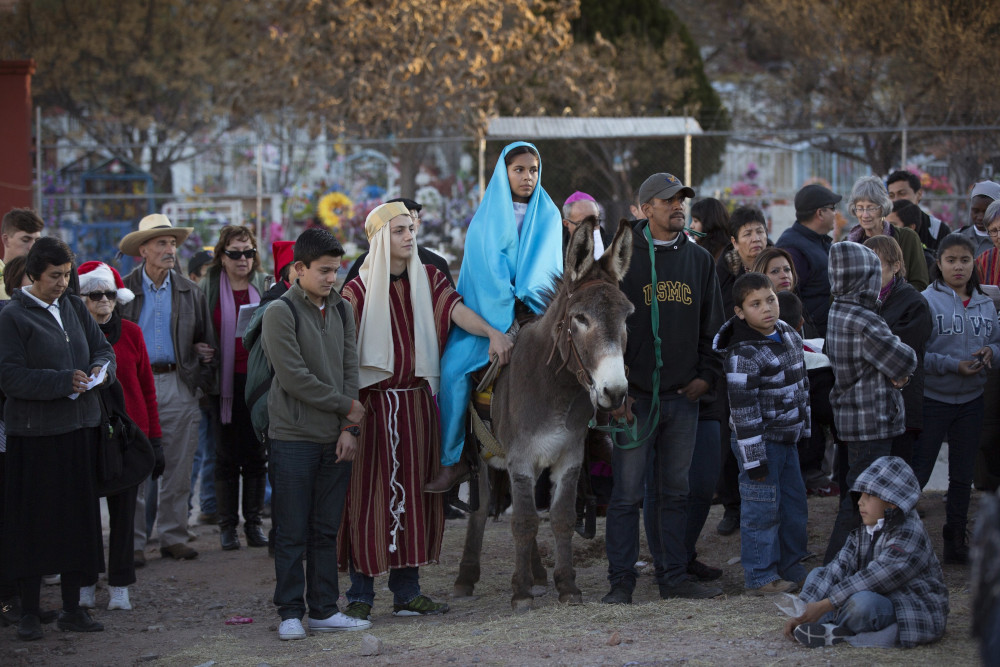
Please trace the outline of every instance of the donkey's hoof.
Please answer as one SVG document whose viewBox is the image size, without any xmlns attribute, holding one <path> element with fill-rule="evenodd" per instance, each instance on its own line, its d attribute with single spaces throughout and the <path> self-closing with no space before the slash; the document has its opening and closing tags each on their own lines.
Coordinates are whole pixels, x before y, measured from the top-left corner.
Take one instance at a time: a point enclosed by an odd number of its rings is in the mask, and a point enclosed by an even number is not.
<svg viewBox="0 0 1000 667">
<path fill-rule="evenodd" d="M 564 593 L 559 596 L 559 602 L 561 603 L 573 605 L 583 603 L 582 595 L 579 591 L 575 593 Z"/>
<path fill-rule="evenodd" d="M 530 588 L 530 592 L 533 597 L 538 597 L 546 595 L 549 591 L 548 585 L 541 585 L 535 584 Z"/>
<path fill-rule="evenodd" d="M 474 585 L 456 584 L 453 590 L 452 597 L 455 599 L 474 599 L 478 596 L 474 595 Z"/>
<path fill-rule="evenodd" d="M 519 614 L 527 612 L 533 609 L 533 598 L 521 598 L 519 599 L 512 599 L 511 602 L 512 609 L 514 612 Z"/>
</svg>

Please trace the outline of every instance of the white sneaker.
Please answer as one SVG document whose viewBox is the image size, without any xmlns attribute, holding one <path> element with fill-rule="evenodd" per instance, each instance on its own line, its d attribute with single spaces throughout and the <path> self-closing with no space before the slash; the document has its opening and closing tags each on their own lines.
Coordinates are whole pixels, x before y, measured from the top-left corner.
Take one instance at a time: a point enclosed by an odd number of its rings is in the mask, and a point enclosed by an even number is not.
<svg viewBox="0 0 1000 667">
<path fill-rule="evenodd" d="M 316 632 L 354 631 L 366 629 L 372 626 L 371 621 L 349 617 L 342 613 L 338 612 L 325 619 L 309 619 L 308 624 L 310 630 Z"/>
<path fill-rule="evenodd" d="M 107 608 L 109 611 L 114 610 L 121 610 L 132 611 L 132 606 L 129 597 L 128 587 L 110 586 L 110 600 Z"/>
<path fill-rule="evenodd" d="M 306 633 L 299 619 L 291 618 L 282 621 L 278 629 L 279 640 L 295 640 L 306 638 Z"/>
<path fill-rule="evenodd" d="M 95 598 L 96 584 L 94 585 L 80 587 L 79 606 L 86 609 L 94 609 L 96 606 Z"/>
</svg>

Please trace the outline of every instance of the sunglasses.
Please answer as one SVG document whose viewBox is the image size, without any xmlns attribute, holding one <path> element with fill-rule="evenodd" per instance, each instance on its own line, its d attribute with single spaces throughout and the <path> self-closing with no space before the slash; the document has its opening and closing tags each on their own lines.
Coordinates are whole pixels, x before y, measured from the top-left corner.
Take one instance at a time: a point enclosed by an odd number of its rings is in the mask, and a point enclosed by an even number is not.
<svg viewBox="0 0 1000 667">
<path fill-rule="evenodd" d="M 117 291 L 94 291 L 84 295 L 92 301 L 98 302 L 105 298 L 110 301 L 115 301 L 117 297 Z"/>
<path fill-rule="evenodd" d="M 254 259 L 258 250 L 254 249 L 248 249 L 243 251 L 235 250 L 224 250 L 223 253 L 229 258 L 233 260 L 238 260 L 242 257 L 248 259 Z"/>
</svg>

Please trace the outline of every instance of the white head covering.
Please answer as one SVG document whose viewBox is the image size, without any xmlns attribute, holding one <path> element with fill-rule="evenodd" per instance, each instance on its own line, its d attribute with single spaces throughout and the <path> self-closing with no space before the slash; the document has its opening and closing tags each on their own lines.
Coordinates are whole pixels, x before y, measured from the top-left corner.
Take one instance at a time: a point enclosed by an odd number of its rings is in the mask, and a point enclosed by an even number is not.
<svg viewBox="0 0 1000 667">
<path fill-rule="evenodd" d="M 370 244 L 369 253 L 358 273 L 366 288 L 365 304 L 358 335 L 360 388 L 370 386 L 392 376 L 394 364 L 391 315 L 388 307 L 390 282 L 390 250 L 389 221 L 401 215 L 409 216 L 409 210 L 400 201 L 381 205 L 372 210 L 366 219 L 365 228 Z M 414 239 L 414 247 L 406 269 L 410 284 L 410 298 L 413 311 L 416 375 L 427 379 L 433 394 L 438 392 L 440 373 L 440 358 L 430 286 L 426 271 L 420 262 Z"/>
</svg>

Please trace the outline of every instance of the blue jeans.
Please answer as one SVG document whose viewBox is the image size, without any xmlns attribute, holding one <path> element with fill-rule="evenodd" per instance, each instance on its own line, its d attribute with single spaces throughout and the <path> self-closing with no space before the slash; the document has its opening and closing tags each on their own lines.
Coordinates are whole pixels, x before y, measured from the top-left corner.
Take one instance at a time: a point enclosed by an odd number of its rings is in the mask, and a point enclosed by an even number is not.
<svg viewBox="0 0 1000 667">
<path fill-rule="evenodd" d="M 741 502 L 741 560 L 745 575 L 745 588 L 755 589 L 780 579 L 799 583 L 805 579 L 806 571 L 801 562 L 805 555 L 808 540 L 806 490 L 801 473 L 796 443 L 786 444 L 764 440 L 768 470 L 764 480 L 753 480 L 745 470 L 734 433 L 731 446 L 740 468 L 739 483 Z"/>
<path fill-rule="evenodd" d="M 657 533 L 659 537 L 659 559 L 656 576 L 658 584 L 673 586 L 685 581 L 688 559 L 684 543 L 686 533 L 689 486 L 688 476 L 695 444 L 698 410 L 698 403 L 690 401 L 683 395 L 673 394 L 660 399 L 660 418 L 649 437 L 632 450 L 615 446 L 612 460 L 613 488 L 607 512 L 606 529 L 606 551 L 609 563 L 609 580 L 612 585 L 634 589 L 636 577 L 635 564 L 638 557 L 639 537 L 639 508 L 645 492 L 647 470 L 652 469 Z M 651 399 L 639 398 L 632 407 L 640 428 L 644 428 L 651 404 Z M 626 444 L 625 435 L 618 434 L 619 444 Z"/>
<path fill-rule="evenodd" d="M 967 523 L 975 461 L 978 452 L 984 417 L 984 399 L 982 395 L 971 401 L 959 404 L 951 404 L 924 397 L 924 427 L 914 447 L 913 468 L 922 489 L 927 484 L 932 473 L 942 442 L 947 435 L 948 445 L 948 470 L 949 482 L 946 507 L 946 525 L 958 533 L 964 533 Z"/>
<path fill-rule="evenodd" d="M 846 479 L 846 488 L 842 488 L 839 509 L 824 558 L 824 564 L 830 563 L 844 545 L 850 532 L 862 524 L 856 500 L 850 492 L 859 474 L 869 467 L 877 458 L 890 455 L 893 438 L 875 440 L 846 442 L 838 443 L 838 447 L 847 448 L 848 460 Z"/>
<path fill-rule="evenodd" d="M 336 463 L 336 443 L 293 442 L 274 440 L 271 446 L 274 495 L 277 499 L 273 506 L 277 525 L 275 535 L 275 564 L 276 582 L 273 600 L 282 619 L 303 618 L 306 606 L 302 596 L 305 588 L 310 618 L 324 619 L 337 612 L 338 584 L 337 538 L 353 465 L 348 461 Z M 306 572 L 303 578 L 302 557 L 306 556 Z"/>
<path fill-rule="evenodd" d="M 897 622 L 896 616 L 893 605 L 890 599 L 880 594 L 869 591 L 861 591 L 852 595 L 845 604 L 821 617 L 819 623 L 832 623 L 838 626 L 844 626 L 854 634 L 879 631 Z M 810 572 L 806 579 L 807 587 L 818 574 L 818 568 Z"/>
<path fill-rule="evenodd" d="M 710 511 L 712 499 L 721 469 L 720 430 L 720 422 L 716 420 L 700 420 L 697 422 L 695 447 L 689 471 L 689 486 L 687 520 L 684 543 L 689 563 L 697 558 L 696 544 Z M 650 466 L 646 478 L 646 491 L 643 503 L 643 520 L 648 544 L 655 564 L 660 562 L 660 543 L 658 533 L 655 529 L 656 504 L 653 481 L 652 466 Z"/>
<path fill-rule="evenodd" d="M 217 510 L 217 505 L 215 493 L 215 473 L 216 447 L 213 423 L 213 413 L 201 407 L 201 416 L 198 447 L 195 453 L 192 467 L 191 482 L 191 492 L 189 496 L 189 508 L 191 507 L 194 491 L 200 474 L 201 482 L 199 497 L 200 501 L 200 512 L 206 514 L 214 514 Z"/>
<path fill-rule="evenodd" d="M 394 596 L 394 604 L 405 605 L 420 595 L 419 574 L 419 567 L 391 568 L 388 577 L 388 587 Z M 349 574 L 351 585 L 345 596 L 349 603 L 360 602 L 373 606 L 375 597 L 374 584 L 374 577 L 357 572 L 352 561 L 349 565 Z"/>
</svg>

